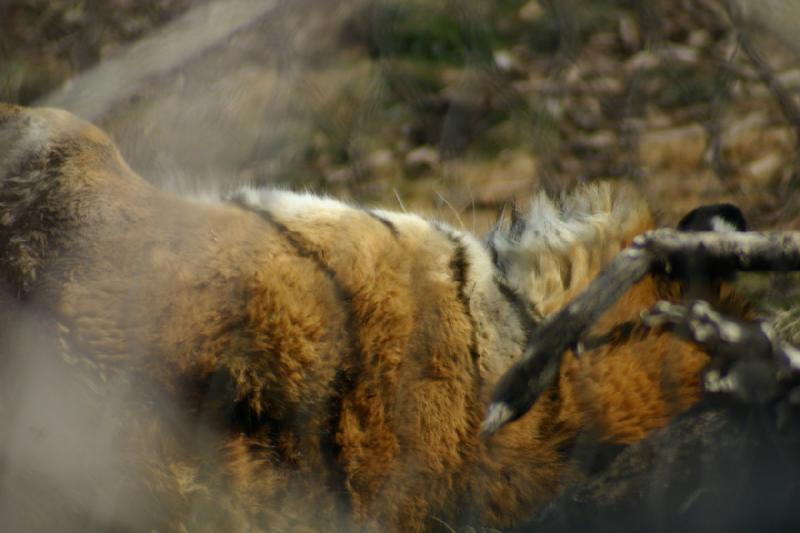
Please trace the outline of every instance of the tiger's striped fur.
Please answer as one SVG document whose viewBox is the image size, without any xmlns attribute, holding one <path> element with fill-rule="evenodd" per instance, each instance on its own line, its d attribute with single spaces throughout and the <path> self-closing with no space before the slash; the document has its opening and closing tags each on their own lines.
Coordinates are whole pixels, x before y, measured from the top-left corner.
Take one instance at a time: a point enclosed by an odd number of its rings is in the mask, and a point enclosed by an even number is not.
<svg viewBox="0 0 800 533">
<path fill-rule="evenodd" d="M 199 531 L 363 528 L 410 532 L 437 528 L 439 524 L 509 527 L 530 515 L 583 472 L 571 453 L 583 439 L 618 444 L 635 442 L 699 399 L 699 372 L 708 358 L 690 344 L 640 325 L 638 314 L 661 298 L 676 299 L 679 291 L 668 281 L 646 278 L 598 323 L 581 358 L 566 356 L 557 385 L 527 415 L 485 442 L 477 434 L 493 384 L 521 353 L 538 320 L 561 307 L 637 234 L 654 226 L 648 208 L 630 187 L 610 182 L 585 186 L 557 202 L 538 195 L 526 218 L 496 229 L 483 242 L 466 232 L 410 214 L 362 208 L 314 195 L 248 188 L 217 202 L 189 200 L 156 190 L 129 169 L 106 134 L 64 112 L 0 105 L 0 275 L 15 296 L 0 313 L 0 325 L 12 324 L 11 313 L 33 312 L 54 341 L 46 356 L 87 393 L 98 413 L 122 382 L 128 391 L 113 409 L 124 424 L 110 424 L 112 440 L 121 442 L 108 459 L 122 478 L 116 508 L 102 515 L 67 513 L 78 531 L 83 525 Z M 3 427 L 12 424 L 12 413 L 0 410 Z M 47 470 L 31 486 L 52 483 Z M 21 513 L 20 524 L 29 525 L 37 520 Z M 60 513 L 42 502 L 42 513 Z"/>
</svg>

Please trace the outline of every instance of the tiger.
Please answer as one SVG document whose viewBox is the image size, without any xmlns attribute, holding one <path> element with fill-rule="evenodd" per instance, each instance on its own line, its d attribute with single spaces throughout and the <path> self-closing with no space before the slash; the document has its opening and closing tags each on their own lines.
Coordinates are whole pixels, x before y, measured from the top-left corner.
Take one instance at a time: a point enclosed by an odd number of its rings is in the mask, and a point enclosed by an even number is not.
<svg viewBox="0 0 800 533">
<path fill-rule="evenodd" d="M 503 216 L 485 237 L 415 214 L 355 205 L 318 195 L 249 186 L 218 198 L 181 196 L 158 189 L 132 171 L 107 133 L 63 110 L 0 104 L 0 404 L 0 466 L 16 488 L 0 497 L 4 526 L 11 530 L 296 531 L 433 531 L 476 527 L 507 529 L 532 516 L 564 489 L 587 476 L 593 446 L 624 446 L 639 441 L 699 401 L 700 375 L 710 358 L 699 347 L 641 322 L 640 312 L 659 301 L 680 301 L 681 284 L 666 276 L 648 276 L 622 297 L 564 359 L 556 382 L 528 413 L 487 439 L 478 434 L 495 383 L 522 353 L 540 323 L 575 297 L 636 236 L 656 226 L 654 213 L 634 187 L 621 181 L 591 182 L 559 197 L 535 194 L 526 213 Z M 719 289 L 715 306 L 734 316 L 747 316 L 747 307 L 735 294 Z"/>
</svg>

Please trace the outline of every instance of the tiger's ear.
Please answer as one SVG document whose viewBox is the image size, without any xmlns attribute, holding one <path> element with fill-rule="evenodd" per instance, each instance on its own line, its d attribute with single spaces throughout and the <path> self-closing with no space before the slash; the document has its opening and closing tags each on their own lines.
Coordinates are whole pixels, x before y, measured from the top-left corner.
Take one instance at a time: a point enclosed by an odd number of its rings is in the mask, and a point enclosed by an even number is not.
<svg viewBox="0 0 800 533">
<path fill-rule="evenodd" d="M 678 229 L 682 231 L 714 231 L 718 232 L 747 231 L 747 223 L 743 214 L 739 208 L 731 204 L 724 203 L 722 204 L 714 204 L 702 206 L 694 209 L 685 215 L 678 224 Z"/>
</svg>

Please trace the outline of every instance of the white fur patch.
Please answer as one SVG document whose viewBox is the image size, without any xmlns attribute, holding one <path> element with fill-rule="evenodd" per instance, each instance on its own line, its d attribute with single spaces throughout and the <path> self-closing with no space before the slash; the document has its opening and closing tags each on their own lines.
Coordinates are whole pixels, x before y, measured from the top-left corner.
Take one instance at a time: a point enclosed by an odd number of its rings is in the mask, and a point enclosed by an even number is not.
<svg viewBox="0 0 800 533">
<path fill-rule="evenodd" d="M 603 182 L 582 187 L 556 201 L 541 193 L 532 200 L 529 214 L 525 217 L 522 228 L 496 229 L 489 237 L 489 244 L 496 252 L 498 266 L 505 274 L 508 284 L 535 303 L 545 315 L 563 306 L 595 277 L 599 270 L 621 250 L 624 242 L 631 239 L 635 231 L 651 225 L 651 215 L 644 201 L 631 187 L 607 182 Z"/>
<path fill-rule="evenodd" d="M 238 201 L 255 210 L 262 210 L 272 213 L 281 219 L 296 219 L 308 220 L 341 216 L 354 212 L 357 208 L 345 202 L 331 198 L 306 192 L 295 192 L 271 188 L 243 187 L 226 198 Z M 364 213 L 369 213 L 392 224 L 404 234 L 418 236 L 430 230 L 430 223 L 422 217 L 412 214 L 395 212 L 379 209 L 365 209 Z"/>
<path fill-rule="evenodd" d="M 713 231 L 721 233 L 727 233 L 736 232 L 737 230 L 736 226 L 729 221 L 720 216 L 714 216 L 711 220 L 711 226 Z"/>
<path fill-rule="evenodd" d="M 293 218 L 306 214 L 321 213 L 337 213 L 353 209 L 341 201 L 308 193 L 300 193 L 277 189 L 245 187 L 232 194 L 232 198 L 240 201 L 249 207 L 256 209 L 260 209 L 274 213 L 282 217 Z"/>
</svg>

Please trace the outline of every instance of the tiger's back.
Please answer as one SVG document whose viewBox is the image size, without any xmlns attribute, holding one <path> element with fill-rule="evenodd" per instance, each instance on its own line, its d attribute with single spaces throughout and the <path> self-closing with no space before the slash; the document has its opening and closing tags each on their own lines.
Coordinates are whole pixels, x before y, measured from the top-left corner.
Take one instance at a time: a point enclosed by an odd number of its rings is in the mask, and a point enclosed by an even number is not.
<svg viewBox="0 0 800 533">
<path fill-rule="evenodd" d="M 361 526 L 399 530 L 433 529 L 440 523 L 508 527 L 534 512 L 583 471 L 571 455 L 577 442 L 588 435 L 600 442 L 625 444 L 640 439 L 699 398 L 698 374 L 707 357 L 690 345 L 638 323 L 638 313 L 660 299 L 679 296 L 672 282 L 647 278 L 601 319 L 581 357 L 567 356 L 557 385 L 524 417 L 484 442 L 477 433 L 493 385 L 519 356 L 539 320 L 565 305 L 631 238 L 654 224 L 646 205 L 629 187 L 607 183 L 586 186 L 559 202 L 538 196 L 529 216 L 480 240 L 465 232 L 409 214 L 366 209 L 319 197 L 272 190 L 244 190 L 223 202 L 189 200 L 160 192 L 132 173 L 103 132 L 63 112 L 0 106 L 0 222 L 0 273 L 23 307 L 44 311 L 56 347 L 50 356 L 66 374 L 85 376 L 98 406 L 124 382 L 128 388 L 118 408 L 130 423 L 109 428 L 114 439 L 131 441 L 111 455 L 132 482 L 119 494 L 132 495 L 102 521 L 190 530 Z"/>
</svg>

